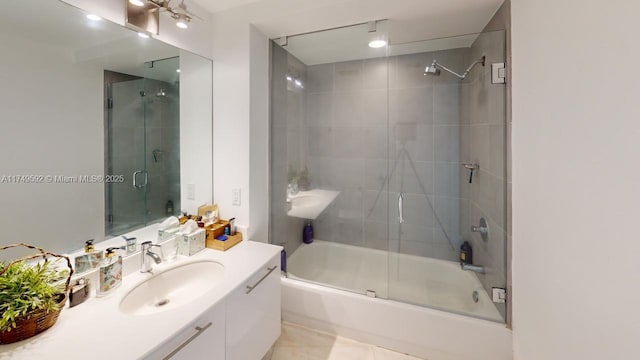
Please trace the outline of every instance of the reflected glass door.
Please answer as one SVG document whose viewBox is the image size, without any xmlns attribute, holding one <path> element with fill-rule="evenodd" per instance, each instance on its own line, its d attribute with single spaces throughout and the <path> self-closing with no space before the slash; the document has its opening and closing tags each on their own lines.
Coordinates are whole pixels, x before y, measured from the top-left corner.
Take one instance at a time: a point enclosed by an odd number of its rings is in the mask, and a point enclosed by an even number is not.
<svg viewBox="0 0 640 360">
<path fill-rule="evenodd" d="M 146 95 L 144 79 L 138 79 L 110 84 L 110 99 L 108 103 L 107 146 L 107 174 L 124 175 L 124 182 L 111 182 L 105 184 L 107 193 L 107 234 L 116 235 L 124 233 L 146 223 L 146 196 L 148 177 L 146 173 L 145 128 L 145 99 Z"/>
<path fill-rule="evenodd" d="M 146 204 L 145 223 L 151 223 L 156 222 L 168 216 L 177 215 L 181 209 L 180 204 L 180 132 L 179 71 L 179 56 L 146 63 L 144 84 L 145 98 L 144 114 L 145 126 L 145 169 L 148 180 L 146 186 Z"/>
</svg>

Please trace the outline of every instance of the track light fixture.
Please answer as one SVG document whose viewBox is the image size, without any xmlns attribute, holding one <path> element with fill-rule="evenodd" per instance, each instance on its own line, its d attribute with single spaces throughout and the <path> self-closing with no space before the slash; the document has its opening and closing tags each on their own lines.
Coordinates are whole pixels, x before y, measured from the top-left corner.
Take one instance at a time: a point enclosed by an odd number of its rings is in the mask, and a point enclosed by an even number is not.
<svg viewBox="0 0 640 360">
<path fill-rule="evenodd" d="M 171 5 L 172 0 L 146 0 L 159 8 L 168 12 L 173 19 L 176 20 L 176 27 L 183 29 L 187 29 L 192 19 L 197 16 L 192 13 L 187 9 L 187 5 L 185 4 L 185 0 L 181 0 L 177 6 L 173 7 Z"/>
<path fill-rule="evenodd" d="M 166 11 L 176 22 L 176 26 L 181 29 L 187 29 L 191 21 L 194 17 L 199 18 L 188 10 L 184 0 L 180 0 L 180 3 L 176 6 L 172 6 L 171 4 L 173 0 L 124 0 L 137 7 L 144 7 L 148 5 L 152 8 L 155 6 L 157 8 L 161 11 Z"/>
</svg>

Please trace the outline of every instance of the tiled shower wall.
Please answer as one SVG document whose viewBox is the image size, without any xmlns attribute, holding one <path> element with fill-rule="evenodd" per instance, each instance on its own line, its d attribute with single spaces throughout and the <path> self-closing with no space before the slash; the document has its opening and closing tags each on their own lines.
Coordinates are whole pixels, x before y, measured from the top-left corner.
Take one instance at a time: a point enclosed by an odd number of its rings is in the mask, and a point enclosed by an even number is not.
<svg viewBox="0 0 640 360">
<path fill-rule="evenodd" d="M 506 228 L 506 188 L 507 184 L 506 163 L 507 126 L 506 115 L 506 84 L 491 84 L 491 64 L 505 62 L 505 31 L 494 31 L 481 33 L 471 47 L 471 59 L 478 58 L 485 54 L 487 65 L 480 71 L 474 71 L 462 83 L 462 116 L 470 131 L 469 141 L 463 142 L 463 150 L 471 154 L 470 161 L 480 165 L 480 170 L 474 174 L 469 199 L 464 202 L 461 208 L 461 222 L 464 238 L 470 240 L 474 253 L 474 263 L 485 266 L 487 274 L 477 274 L 486 290 L 491 294 L 491 287 L 504 287 L 506 283 L 506 243 L 507 237 Z M 489 224 L 489 233 L 485 241 L 479 234 L 470 232 L 470 225 L 477 225 L 483 216 Z M 497 304 L 500 312 L 505 315 L 504 304 Z"/>
<path fill-rule="evenodd" d="M 460 205 L 468 196 L 468 188 L 460 186 L 461 164 L 470 157 L 460 143 L 469 137 L 469 129 L 460 113 L 461 85 L 458 79 L 445 73 L 438 77 L 423 76 L 424 68 L 435 59 L 455 69 L 466 68 L 468 49 L 451 50 L 311 66 L 307 66 L 307 106 L 304 126 L 308 147 L 307 163 L 314 188 L 339 190 L 340 194 L 332 206 L 315 221 L 315 237 L 319 239 L 416 255 L 455 260 L 462 235 L 460 228 Z M 397 216 L 397 199 L 399 191 L 404 194 L 404 224 L 400 227 Z"/>
</svg>

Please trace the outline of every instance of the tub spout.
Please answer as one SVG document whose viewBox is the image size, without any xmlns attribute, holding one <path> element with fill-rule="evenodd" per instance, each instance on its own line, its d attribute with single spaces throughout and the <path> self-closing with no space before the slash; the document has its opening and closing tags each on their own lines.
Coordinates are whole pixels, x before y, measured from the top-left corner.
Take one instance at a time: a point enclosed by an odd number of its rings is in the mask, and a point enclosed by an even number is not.
<svg viewBox="0 0 640 360">
<path fill-rule="evenodd" d="M 461 269 L 463 270 L 470 271 L 478 273 L 485 274 L 485 268 L 484 266 L 476 265 L 461 263 Z"/>
</svg>

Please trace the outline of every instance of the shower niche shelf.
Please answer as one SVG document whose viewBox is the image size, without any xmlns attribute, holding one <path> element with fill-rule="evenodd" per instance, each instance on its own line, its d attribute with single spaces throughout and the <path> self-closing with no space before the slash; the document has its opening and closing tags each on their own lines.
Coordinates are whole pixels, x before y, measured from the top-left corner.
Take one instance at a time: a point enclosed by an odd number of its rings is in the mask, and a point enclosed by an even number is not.
<svg viewBox="0 0 640 360">
<path fill-rule="evenodd" d="M 299 191 L 296 195 L 289 198 L 287 201 L 291 203 L 291 207 L 288 211 L 287 216 L 311 220 L 314 220 L 323 213 L 325 209 L 329 207 L 333 203 L 340 192 L 330 190 L 315 189 L 308 191 Z"/>
</svg>

